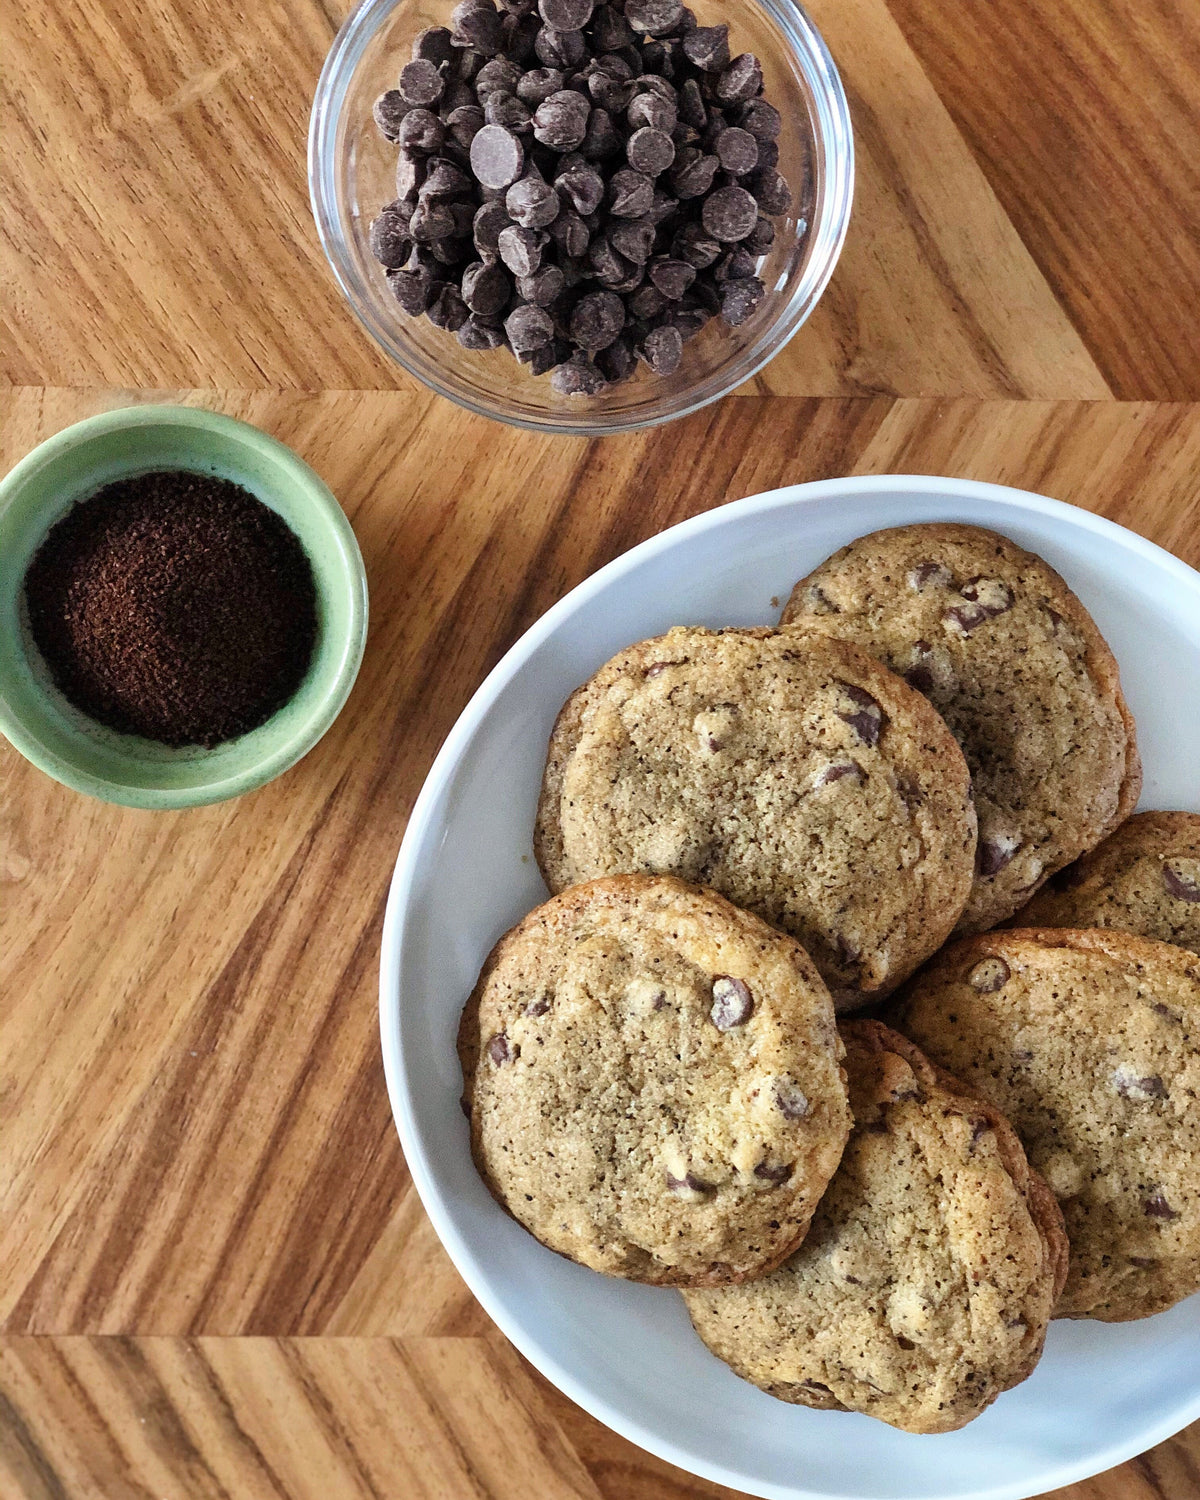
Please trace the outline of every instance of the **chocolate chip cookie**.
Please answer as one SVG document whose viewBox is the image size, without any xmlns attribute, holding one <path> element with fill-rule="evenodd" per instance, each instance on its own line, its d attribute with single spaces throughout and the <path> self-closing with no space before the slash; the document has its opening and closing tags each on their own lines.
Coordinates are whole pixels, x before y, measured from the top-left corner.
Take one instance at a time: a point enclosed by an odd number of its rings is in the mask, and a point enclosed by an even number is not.
<svg viewBox="0 0 1200 1500">
<path fill-rule="evenodd" d="M 819 1408 L 863 1412 L 912 1433 L 953 1431 L 978 1415 L 1002 1391 L 1026 1379 L 1040 1356 L 1050 1312 L 1066 1273 L 1067 1244 L 1062 1218 L 1050 1190 L 1030 1168 L 1013 1130 L 998 1112 L 930 1063 L 913 1044 L 877 1021 L 858 1021 L 842 1026 L 854 1127 L 844 1156 L 801 1248 L 774 1274 L 741 1287 L 684 1293 L 694 1324 L 707 1345 L 743 1377 L 783 1400 Z"/>
<path fill-rule="evenodd" d="M 1183 812 L 1147 812 L 1132 816 L 1091 852 L 1056 875 L 1013 920 L 1014 925 L 1119 929 L 1200 952 L 1200 815 Z"/>
<path fill-rule="evenodd" d="M 1142 781 L 1134 725 L 1121 691 L 1117 663 L 1086 610 L 1059 575 L 1044 561 L 991 530 L 938 522 L 879 531 L 849 544 L 796 584 L 782 617 L 855 642 L 902 675 L 937 707 L 963 748 L 972 775 L 979 826 L 976 881 L 958 931 L 975 933 L 1001 922 L 1024 904 L 1049 876 L 1091 848 L 1135 808 Z"/>
<path fill-rule="evenodd" d="M 574 887 L 536 909 L 496 945 L 463 1012 L 458 1044 L 475 1163 L 496 1199 L 545 1245 L 596 1270 L 638 1281 L 685 1286 L 730 1284 L 773 1268 L 799 1244 L 842 1151 L 851 1124 L 829 991 L 799 944 L 719 897 L 668 878 L 623 876 Z"/>
<path fill-rule="evenodd" d="M 551 891 L 609 873 L 664 872 L 710 887 L 801 939 L 843 1010 L 887 993 L 946 940 L 972 886 L 975 827 L 966 764 L 945 724 L 924 698 L 858 648 L 816 632 L 680 628 L 622 651 L 568 700 L 553 731 L 537 817 L 534 851 Z"/>
<path fill-rule="evenodd" d="M 1069 1276 L 1055 1315 L 1120 1321 L 1147 1316 L 1200 1289 L 1200 958 L 1180 948 L 1112 930 L 1020 929 L 990 933 L 953 945 L 912 982 L 896 1021 L 936 1061 L 974 1087 L 1011 1120 L 1034 1166 L 1044 1177 L 1062 1205 L 1072 1249 Z"/>
</svg>

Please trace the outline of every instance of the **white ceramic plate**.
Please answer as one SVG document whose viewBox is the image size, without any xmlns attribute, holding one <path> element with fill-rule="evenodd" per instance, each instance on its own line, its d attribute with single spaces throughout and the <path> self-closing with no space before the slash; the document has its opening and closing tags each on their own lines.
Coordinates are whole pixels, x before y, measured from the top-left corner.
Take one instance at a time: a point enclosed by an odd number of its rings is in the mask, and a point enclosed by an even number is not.
<svg viewBox="0 0 1200 1500">
<path fill-rule="evenodd" d="M 1200 1295 L 1156 1317 L 1127 1325 L 1056 1322 L 1036 1373 L 959 1433 L 910 1437 L 864 1416 L 812 1411 L 780 1403 L 735 1377 L 695 1337 L 678 1294 L 603 1277 L 550 1253 L 498 1208 L 474 1171 L 459 1102 L 461 1083 L 454 1042 L 460 1009 L 494 940 L 547 895 L 532 857 L 531 832 L 546 744 L 556 712 L 570 692 L 621 647 L 677 624 L 770 625 L 795 579 L 848 540 L 881 527 L 930 520 L 968 521 L 997 529 L 1049 560 L 1081 596 L 1118 657 L 1145 760 L 1144 807 L 1200 809 L 1200 575 L 1157 547 L 1101 518 L 1040 496 L 979 483 L 917 477 L 880 477 L 810 483 L 733 503 L 678 525 L 609 564 L 557 604 L 514 646 L 479 689 L 443 745 L 412 814 L 393 878 L 383 938 L 381 993 L 382 1044 L 392 1107 L 414 1182 L 444 1246 L 480 1303 L 521 1352 L 568 1396 L 623 1436 L 688 1471 L 771 1500 L 830 1497 L 840 1500 L 1021 1500 L 1112 1467 L 1200 1417 Z"/>
</svg>

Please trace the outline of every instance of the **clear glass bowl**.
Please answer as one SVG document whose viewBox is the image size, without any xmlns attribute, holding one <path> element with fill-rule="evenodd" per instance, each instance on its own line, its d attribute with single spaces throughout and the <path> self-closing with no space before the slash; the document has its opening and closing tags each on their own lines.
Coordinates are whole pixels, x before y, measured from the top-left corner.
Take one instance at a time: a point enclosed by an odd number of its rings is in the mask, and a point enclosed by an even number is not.
<svg viewBox="0 0 1200 1500">
<path fill-rule="evenodd" d="M 701 24 L 728 21 L 732 51 L 756 53 L 764 69 L 765 95 L 783 114 L 779 169 L 791 185 L 794 202 L 789 213 L 776 219 L 776 240 L 758 270 L 769 292 L 749 320 L 734 329 L 717 317 L 686 345 L 681 368 L 668 378 L 645 371 L 593 398 L 560 396 L 547 376 L 534 377 L 504 349 L 485 353 L 464 351 L 452 334 L 402 313 L 368 244 L 368 226 L 380 207 L 394 199 L 395 148 L 383 139 L 374 125 L 371 106 L 409 60 L 412 38 L 424 27 L 446 23 L 453 0 L 364 0 L 341 27 L 322 71 L 314 100 L 309 139 L 309 185 L 318 232 L 335 275 L 355 315 L 388 354 L 432 389 L 469 410 L 526 428 L 595 436 L 663 423 L 717 400 L 759 371 L 787 343 L 814 308 L 834 269 L 848 226 L 853 186 L 853 145 L 847 102 L 837 70 L 820 35 L 795 0 L 699 0 L 694 6 Z"/>
</svg>

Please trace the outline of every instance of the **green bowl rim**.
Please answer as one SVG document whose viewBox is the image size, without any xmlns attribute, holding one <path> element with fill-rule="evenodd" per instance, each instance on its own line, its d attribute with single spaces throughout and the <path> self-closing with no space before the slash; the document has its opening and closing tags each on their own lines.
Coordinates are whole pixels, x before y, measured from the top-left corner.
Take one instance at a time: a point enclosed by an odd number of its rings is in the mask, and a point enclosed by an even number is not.
<svg viewBox="0 0 1200 1500">
<path fill-rule="evenodd" d="M 19 461 L 0 482 L 0 519 L 5 514 L 12 494 L 41 469 L 67 452 L 109 432 L 141 426 L 181 426 L 207 430 L 260 451 L 285 471 L 284 482 L 297 485 L 323 514 L 337 540 L 350 579 L 349 622 L 335 679 L 291 740 L 253 766 L 206 785 L 182 788 L 132 787 L 83 771 L 29 734 L 4 697 L 0 694 L 0 732 L 31 764 L 69 788 L 114 804 L 149 810 L 174 810 L 222 802 L 259 788 L 291 767 L 319 742 L 338 716 L 356 680 L 365 648 L 368 616 L 368 591 L 365 569 L 356 536 L 345 513 L 327 484 L 290 447 L 248 422 L 208 409 L 173 405 L 150 404 L 120 408 L 83 419 L 44 440 Z"/>
</svg>

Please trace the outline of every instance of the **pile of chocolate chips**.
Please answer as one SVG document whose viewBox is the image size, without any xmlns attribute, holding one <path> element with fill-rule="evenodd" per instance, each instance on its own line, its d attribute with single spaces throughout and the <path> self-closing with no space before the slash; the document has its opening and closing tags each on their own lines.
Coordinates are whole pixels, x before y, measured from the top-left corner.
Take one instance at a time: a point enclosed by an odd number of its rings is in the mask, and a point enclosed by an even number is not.
<svg viewBox="0 0 1200 1500">
<path fill-rule="evenodd" d="M 454 333 L 466 350 L 505 347 L 563 394 L 593 395 L 633 374 L 639 360 L 662 376 L 679 367 L 684 343 L 718 313 L 730 325 L 742 324 L 766 295 L 756 264 L 775 239 L 772 218 L 790 207 L 790 189 L 778 171 L 780 115 L 763 97 L 762 67 L 751 53 L 731 57 L 726 25 L 702 27 L 679 0 L 517 0 L 461 0 L 449 27 L 423 30 L 397 83 L 373 106 L 376 125 L 399 149 L 396 199 L 371 223 L 370 243 L 403 310 Z"/>
<path fill-rule="evenodd" d="M 174 746 L 211 746 L 256 728 L 292 696 L 308 669 L 316 634 L 316 594 L 311 564 L 296 536 L 276 513 L 235 483 L 207 475 L 161 470 L 114 483 L 75 507 L 51 529 L 25 575 L 25 595 L 32 634 L 57 686 L 77 708 L 107 726 Z"/>
</svg>

